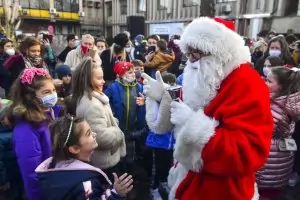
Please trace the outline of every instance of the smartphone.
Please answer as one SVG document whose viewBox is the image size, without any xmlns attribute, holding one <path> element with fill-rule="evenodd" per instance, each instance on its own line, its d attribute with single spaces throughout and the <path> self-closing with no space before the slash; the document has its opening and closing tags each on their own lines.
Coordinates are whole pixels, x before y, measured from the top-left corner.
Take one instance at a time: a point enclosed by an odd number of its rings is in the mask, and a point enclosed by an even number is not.
<svg viewBox="0 0 300 200">
<path fill-rule="evenodd" d="M 182 86 L 177 85 L 175 86 L 170 86 L 167 90 L 169 93 L 172 99 L 172 100 L 176 101 L 180 101 L 179 100 L 181 97 L 181 90 Z"/>
<path fill-rule="evenodd" d="M 51 44 L 53 40 L 53 35 L 43 34 L 43 40 L 46 40 L 47 39 L 50 43 Z"/>
<path fill-rule="evenodd" d="M 148 46 L 147 53 L 154 52 L 156 51 L 156 47 L 154 46 Z"/>
</svg>

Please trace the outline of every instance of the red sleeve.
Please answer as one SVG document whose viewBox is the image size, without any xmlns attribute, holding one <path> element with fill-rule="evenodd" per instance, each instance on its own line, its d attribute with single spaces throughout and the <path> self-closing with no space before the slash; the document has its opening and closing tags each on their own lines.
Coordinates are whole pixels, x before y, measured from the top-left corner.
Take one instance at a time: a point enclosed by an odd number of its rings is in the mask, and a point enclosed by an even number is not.
<svg viewBox="0 0 300 200">
<path fill-rule="evenodd" d="M 270 101 L 268 89 L 257 73 L 247 67 L 233 72 L 234 76 L 226 80 L 218 95 L 221 98 L 213 100 L 205 112 L 209 113 L 210 109 L 219 105 L 214 113 L 214 117 L 221 123 L 215 130 L 215 135 L 211 138 L 202 151 L 203 167 L 204 170 L 214 174 L 225 175 L 239 175 L 249 173 L 249 171 L 256 171 L 263 166 L 269 153 L 270 145 L 273 129 L 273 121 L 270 108 Z"/>
</svg>

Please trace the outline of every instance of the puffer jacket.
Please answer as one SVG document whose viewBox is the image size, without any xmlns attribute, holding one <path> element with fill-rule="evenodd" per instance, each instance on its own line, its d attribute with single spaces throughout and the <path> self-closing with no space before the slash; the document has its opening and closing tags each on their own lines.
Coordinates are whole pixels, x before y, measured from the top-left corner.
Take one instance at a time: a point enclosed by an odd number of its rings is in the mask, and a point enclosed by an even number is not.
<svg viewBox="0 0 300 200">
<path fill-rule="evenodd" d="M 279 97 L 271 101 L 271 109 L 274 121 L 274 128 L 270 151 L 269 156 L 263 168 L 258 171 L 256 175 L 258 186 L 261 190 L 262 188 L 269 189 L 278 189 L 282 188 L 287 185 L 289 179 L 293 169 L 294 153 L 296 152 L 290 151 L 284 151 L 279 149 L 279 143 L 284 141 L 284 139 L 292 139 L 292 135 L 294 131 L 295 127 L 295 121 L 300 120 L 300 91 L 287 97 L 285 96 Z"/>
</svg>

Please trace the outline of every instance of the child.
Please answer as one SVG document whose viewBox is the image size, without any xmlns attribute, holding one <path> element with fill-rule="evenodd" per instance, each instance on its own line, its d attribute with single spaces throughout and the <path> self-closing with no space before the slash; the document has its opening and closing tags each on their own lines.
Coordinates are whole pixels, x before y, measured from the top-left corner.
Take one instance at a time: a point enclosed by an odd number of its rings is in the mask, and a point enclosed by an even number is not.
<svg viewBox="0 0 300 200">
<path fill-rule="evenodd" d="M 175 140 L 173 133 L 170 132 L 166 133 L 155 133 L 150 130 L 148 136 L 146 140 L 146 146 L 153 148 L 154 163 L 155 171 L 154 178 L 154 182 L 152 186 L 151 194 L 153 200 L 162 199 L 158 190 L 160 183 L 166 193 L 168 192 L 167 181 L 168 173 L 173 163 L 173 151 Z M 176 75 L 169 73 L 163 73 L 162 75 L 163 81 L 171 86 L 176 86 Z M 152 162 L 151 165 L 152 167 Z"/>
<path fill-rule="evenodd" d="M 52 79 L 49 74 L 48 70 L 41 68 L 26 68 L 16 80 L 13 85 L 11 99 L 13 103 L 10 107 L 8 117 L 10 124 L 14 126 L 13 133 L 14 147 L 27 195 L 28 200 L 43 200 L 39 191 L 35 169 L 38 165 L 51 156 L 51 150 L 50 135 L 48 125 L 48 123 L 58 117 L 61 110 L 61 106 L 56 106 L 57 100 L 57 94 Z"/>
<path fill-rule="evenodd" d="M 125 161 L 128 165 L 126 170 L 130 170 L 130 167 L 136 157 L 135 152 L 135 140 L 141 136 L 145 130 L 146 123 L 145 120 L 145 109 L 143 91 L 143 86 L 136 82 L 134 69 L 132 64 L 128 62 L 120 62 L 115 65 L 114 70 L 117 75 L 117 80 L 113 83 L 106 89 L 105 93 L 109 98 L 111 107 L 115 117 L 118 119 L 120 129 L 124 132 L 126 141 L 126 149 L 127 153 Z"/>
<path fill-rule="evenodd" d="M 103 72 L 101 67 L 89 57 L 85 57 L 76 68 L 72 75 L 72 93 L 71 106 L 76 111 L 76 116 L 84 118 L 89 124 L 91 126 L 91 130 L 96 133 L 96 139 L 99 146 L 94 152 L 92 156 L 92 163 L 97 167 L 102 169 L 108 176 L 111 181 L 115 180 L 111 174 L 114 172 L 120 175 L 120 161 L 126 154 L 125 136 L 118 126 L 118 122 L 114 117 L 109 103 L 109 99 L 102 91 L 105 82 L 103 78 Z"/>
<path fill-rule="evenodd" d="M 143 62 L 140 60 L 134 59 L 136 60 L 134 60 L 131 62 L 133 66 L 135 72 L 136 80 L 138 83 L 143 84 L 143 79 L 141 75 L 144 71 Z"/>
<path fill-rule="evenodd" d="M 292 137 L 292 133 L 294 132 L 295 122 L 300 119 L 300 73 L 299 69 L 294 68 L 290 69 L 285 67 L 276 67 L 271 69 L 270 73 L 267 76 L 267 84 L 270 90 L 271 104 L 271 110 L 273 115 L 274 127 L 270 153 L 265 165 L 262 169 L 257 172 L 257 182 L 260 192 L 261 197 L 265 197 L 266 199 L 270 199 L 274 198 L 280 194 L 287 184 L 292 172 L 293 166 L 294 154 L 297 149 L 296 143 Z"/>
<path fill-rule="evenodd" d="M 58 88 L 58 97 L 62 99 L 63 101 L 63 99 L 71 94 L 71 70 L 69 66 L 64 64 L 59 66 L 55 69 L 55 71 L 59 79 L 62 80 L 63 84 L 59 87 Z"/>
<path fill-rule="evenodd" d="M 38 166 L 36 170 L 41 188 L 41 192 L 43 195 L 45 200 L 74 200 L 95 199 L 112 200 L 125 199 L 127 193 L 132 190 L 132 176 L 125 174 L 119 177 L 114 173 L 114 184 L 113 186 L 104 172 L 100 169 L 92 166 L 90 163 L 91 156 L 95 148 L 97 148 L 98 144 L 96 140 L 96 134 L 92 132 L 87 122 L 82 118 L 74 118 L 68 115 L 55 121 L 50 127 L 53 157 L 48 159 Z"/>
</svg>

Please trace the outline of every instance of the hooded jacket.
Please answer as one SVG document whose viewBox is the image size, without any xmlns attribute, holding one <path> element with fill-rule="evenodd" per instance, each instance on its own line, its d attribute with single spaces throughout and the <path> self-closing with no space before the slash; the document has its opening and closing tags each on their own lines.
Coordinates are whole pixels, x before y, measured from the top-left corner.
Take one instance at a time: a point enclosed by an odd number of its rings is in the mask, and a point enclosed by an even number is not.
<svg viewBox="0 0 300 200">
<path fill-rule="evenodd" d="M 49 158 L 39 165 L 36 170 L 40 187 L 41 192 L 44 200 L 82 200 L 86 199 L 93 200 L 122 200 L 127 199 L 119 196 L 118 196 L 115 190 L 111 190 L 112 185 L 105 173 L 101 170 L 79 160 L 74 159 L 65 161 L 61 161 L 56 164 L 54 168 L 49 168 L 50 163 L 52 162 L 53 158 Z"/>
<path fill-rule="evenodd" d="M 168 68 L 171 67 L 172 64 L 175 59 L 175 55 L 173 51 L 168 50 L 166 51 L 160 51 L 156 52 L 152 59 L 151 59 L 144 64 L 144 67 L 147 68 L 154 68 L 160 71 L 160 72 L 164 72 L 167 71 Z"/>
</svg>

